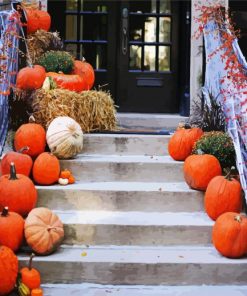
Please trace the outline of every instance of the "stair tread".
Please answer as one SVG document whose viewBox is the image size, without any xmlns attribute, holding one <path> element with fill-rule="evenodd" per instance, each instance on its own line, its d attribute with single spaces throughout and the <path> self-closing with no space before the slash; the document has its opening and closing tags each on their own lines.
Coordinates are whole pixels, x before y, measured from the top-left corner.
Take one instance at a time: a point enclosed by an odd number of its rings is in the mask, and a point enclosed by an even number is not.
<svg viewBox="0 0 247 296">
<path fill-rule="evenodd" d="M 35 258 L 35 262 L 58 262 L 99 263 L 144 264 L 221 264 L 235 264 L 239 266 L 243 264 L 247 264 L 247 258 L 231 259 L 221 256 L 213 246 L 196 246 L 192 245 L 186 246 L 160 246 L 156 247 L 144 246 L 72 246 L 62 245 L 56 253 L 48 256 L 39 256 Z M 21 252 L 18 256 L 20 261 L 28 260 L 29 256 Z"/>
<path fill-rule="evenodd" d="M 133 211 L 129 212 L 111 211 L 65 211 L 55 210 L 54 212 L 58 215 L 64 224 L 85 224 L 98 225 L 96 224 L 105 225 L 117 225 L 140 226 L 160 226 L 164 225 L 169 226 L 211 226 L 215 222 L 208 218 L 207 214 L 203 212 L 181 212 L 177 213 L 171 212 L 162 213 L 158 212 L 137 212 Z"/>
<path fill-rule="evenodd" d="M 122 286 L 87 284 L 85 284 L 77 284 L 68 285 L 64 284 L 50 285 L 48 284 L 43 286 L 45 293 L 45 295 L 50 296 L 62 296 L 60 295 L 69 296 L 71 295 L 78 296 L 84 295 L 89 296 L 109 296 L 107 295 L 116 296 L 144 296 L 142 295 L 151 296 L 206 296 L 210 295 L 214 296 L 218 295 L 231 296 L 247 296 L 247 286 L 146 286 L 136 285 Z"/>
<path fill-rule="evenodd" d="M 63 186 L 57 184 L 50 186 L 35 186 L 39 190 L 93 190 L 98 191 L 102 190 L 113 191 L 128 191 L 134 192 L 132 191 L 137 191 L 170 192 L 198 192 L 188 187 L 186 182 L 120 182 L 114 181 L 116 182 L 77 182 L 74 184 Z"/>
<path fill-rule="evenodd" d="M 148 139 L 156 139 L 154 138 L 160 139 L 164 138 L 165 139 L 170 139 L 171 137 L 171 135 L 164 135 L 156 134 L 158 135 L 149 134 L 151 135 L 145 134 L 116 134 L 112 133 L 106 134 L 108 133 L 92 133 L 90 134 L 84 134 L 84 138 L 86 139 L 95 138 L 99 138 L 103 140 L 105 139 L 103 138 L 126 138 L 143 139 L 141 138 Z"/>
</svg>

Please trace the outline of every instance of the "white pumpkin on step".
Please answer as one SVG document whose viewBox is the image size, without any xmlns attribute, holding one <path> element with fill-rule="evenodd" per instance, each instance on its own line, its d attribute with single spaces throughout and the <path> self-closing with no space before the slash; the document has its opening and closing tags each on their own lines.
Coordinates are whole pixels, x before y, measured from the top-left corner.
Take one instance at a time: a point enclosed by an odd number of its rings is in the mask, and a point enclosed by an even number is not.
<svg viewBox="0 0 247 296">
<path fill-rule="evenodd" d="M 46 137 L 47 143 L 52 153 L 56 156 L 61 159 L 65 159 L 74 157 L 74 156 L 82 151 L 83 145 L 83 133 L 81 128 L 79 124 L 73 119 L 69 117 L 65 116 L 61 116 L 54 119 L 50 124 L 47 130 Z"/>
</svg>

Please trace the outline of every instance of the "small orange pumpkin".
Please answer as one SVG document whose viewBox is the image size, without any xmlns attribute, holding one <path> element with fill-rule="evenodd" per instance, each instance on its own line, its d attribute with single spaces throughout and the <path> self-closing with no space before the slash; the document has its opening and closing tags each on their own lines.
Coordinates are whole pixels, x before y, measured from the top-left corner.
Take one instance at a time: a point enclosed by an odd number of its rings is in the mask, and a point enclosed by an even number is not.
<svg viewBox="0 0 247 296">
<path fill-rule="evenodd" d="M 27 33 L 30 34 L 35 33 L 36 31 L 41 29 L 45 31 L 49 31 L 51 24 L 51 18 L 48 12 L 41 10 L 29 8 L 28 8 L 24 11 L 26 12 L 27 22 Z"/>
<path fill-rule="evenodd" d="M 60 245 L 64 237 L 64 232 L 63 225 L 58 216 L 50 210 L 46 208 L 36 208 L 31 211 L 26 219 L 24 228 L 25 236 L 26 240 L 28 244 L 34 252 L 40 255 L 47 255 L 51 253 L 57 249 Z"/>
<path fill-rule="evenodd" d="M 33 178 L 36 183 L 42 185 L 50 185 L 55 183 L 58 181 L 60 172 L 60 165 L 59 161 L 56 156 L 52 154 L 47 152 L 43 152 L 38 156 L 34 162 L 33 169 L 32 174 L 33 172 Z"/>
<path fill-rule="evenodd" d="M 88 63 L 84 61 L 76 60 L 74 62 L 74 68 L 72 73 L 75 74 L 77 74 L 82 77 L 85 82 L 86 88 L 84 89 L 89 90 L 93 87 L 95 80 L 95 75 L 93 67 Z"/>
<path fill-rule="evenodd" d="M 44 68 L 42 66 L 38 65 L 34 65 L 33 67 L 25 67 L 20 70 L 17 75 L 16 82 L 17 89 L 18 88 L 24 90 L 35 90 L 41 88 L 46 77 L 46 73 Z"/>
<path fill-rule="evenodd" d="M 18 273 L 18 260 L 16 256 L 11 249 L 5 246 L 0 246 L 0 295 L 6 295 L 9 293 L 14 289 Z"/>
<path fill-rule="evenodd" d="M 69 170 L 65 169 L 66 170 L 62 170 L 60 174 L 60 178 L 67 179 L 69 179 L 70 175 L 71 177 L 71 172 Z"/>
<path fill-rule="evenodd" d="M 8 247 L 13 251 L 16 252 L 20 247 L 22 243 L 24 234 L 24 219 L 18 214 L 14 212 L 9 212 L 8 207 L 4 207 L 4 208 L 0 216 L 0 245 L 4 245 Z"/>
<path fill-rule="evenodd" d="M 43 292 L 42 288 L 36 288 L 38 289 L 33 289 L 31 292 L 31 296 L 43 296 Z"/>
<path fill-rule="evenodd" d="M 21 278 L 22 283 L 26 285 L 30 290 L 35 289 L 40 287 L 41 282 L 41 278 L 40 274 L 38 270 L 32 267 L 32 261 L 35 255 L 33 254 L 31 254 L 28 267 L 24 267 L 20 270 Z"/>
<path fill-rule="evenodd" d="M 29 147 L 29 150 L 23 151 L 24 154 L 28 154 L 32 157 L 36 157 L 40 154 L 45 151 L 46 141 L 46 133 L 44 129 L 41 125 L 36 123 L 31 122 L 26 124 L 22 124 L 18 129 L 15 134 L 14 141 L 14 146 L 16 151 L 18 151 L 21 149 L 26 146 Z"/>
<path fill-rule="evenodd" d="M 243 256 L 247 253 L 247 220 L 246 216 L 241 215 L 238 213 L 231 212 L 227 212 L 218 217 L 214 226 L 213 225 L 212 240 L 215 247 L 223 256 L 231 258 L 239 258 Z"/>
<path fill-rule="evenodd" d="M 191 153 L 194 145 L 197 140 L 203 135 L 203 131 L 199 128 L 194 128 L 184 129 L 185 128 L 176 130 L 172 137 L 170 139 L 168 145 L 168 151 L 170 155 L 174 160 L 181 161 L 185 160 Z"/>
<path fill-rule="evenodd" d="M 11 163 L 10 175 L 5 175 L 0 178 L 0 211 L 2 211 L 5 206 L 8 206 L 9 211 L 16 212 L 22 216 L 26 216 L 35 206 L 37 201 L 37 191 L 32 181 L 26 176 L 20 174 L 16 174 L 15 166 L 14 163 Z"/>
<path fill-rule="evenodd" d="M 15 163 L 16 170 L 18 174 L 22 174 L 28 176 L 29 176 L 33 165 L 33 161 L 31 157 L 27 154 L 23 154 L 21 153 L 25 151 L 30 149 L 27 147 L 23 147 L 20 151 L 16 152 L 12 151 L 7 152 L 3 157 L 0 164 L 0 170 L 2 175 L 9 174 L 10 174 L 10 166 L 11 162 Z"/>
<path fill-rule="evenodd" d="M 235 179 L 230 177 L 231 171 L 225 176 L 217 176 L 212 179 L 209 183 L 206 190 L 205 194 L 204 203 L 205 209 L 208 215 L 211 219 L 215 220 L 222 214 L 226 212 L 236 212 L 240 213 L 242 206 L 242 197 L 241 186 L 239 181 Z"/>
<path fill-rule="evenodd" d="M 184 170 L 184 176 L 185 180 L 190 187 L 194 189 L 201 190 L 206 190 L 208 184 L 213 177 L 218 176 L 222 174 L 222 170 L 219 162 L 217 158 L 212 155 L 206 154 L 202 155 L 191 155 L 185 159 L 183 170 Z"/>
</svg>

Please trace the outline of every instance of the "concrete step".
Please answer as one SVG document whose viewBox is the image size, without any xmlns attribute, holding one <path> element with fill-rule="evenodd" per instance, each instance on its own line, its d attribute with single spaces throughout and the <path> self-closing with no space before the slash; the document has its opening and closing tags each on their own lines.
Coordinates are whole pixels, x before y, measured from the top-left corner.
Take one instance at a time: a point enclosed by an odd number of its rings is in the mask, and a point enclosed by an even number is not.
<svg viewBox="0 0 247 296">
<path fill-rule="evenodd" d="M 203 199 L 205 193 L 190 189 L 185 182 L 175 183 L 168 183 L 116 182 L 79 182 L 75 184 L 66 186 L 57 185 L 49 186 L 35 186 L 38 190 L 38 206 L 44 206 L 56 210 L 92 210 L 115 211 L 134 211 L 157 212 L 181 212 L 204 211 Z"/>
<path fill-rule="evenodd" d="M 105 134 L 84 134 L 84 142 L 83 153 L 90 154 L 95 154 L 112 155 L 116 154 L 123 155 L 168 155 L 167 148 L 168 142 L 171 136 L 163 135 L 140 135 Z"/>
<path fill-rule="evenodd" d="M 75 246 L 73 247 L 63 246 L 55 253 L 49 256 L 45 256 L 35 257 L 33 264 L 41 273 L 43 283 L 58 283 L 73 284 L 84 283 L 124 285 L 222 285 L 231 283 L 231 285 L 246 285 L 247 258 L 235 260 L 222 257 L 213 247 L 209 246 L 152 247 L 145 247 L 141 246 L 137 247 L 113 247 L 109 246 L 99 247 L 92 247 Z M 19 254 L 19 263 L 20 267 L 27 264 L 29 256 L 23 254 Z"/>
<path fill-rule="evenodd" d="M 55 211 L 65 225 L 65 244 L 112 245 L 162 245 L 191 244 L 206 244 L 211 242 L 211 230 L 213 222 L 204 212 L 190 213 L 177 213 L 139 212 L 95 211 Z"/>
<path fill-rule="evenodd" d="M 206 285 L 200 286 L 148 286 L 132 285 L 120 286 L 88 284 L 73 284 L 75 285 L 57 284 L 43 285 L 43 288 L 46 296 L 83 296 L 81 295 L 88 296 L 147 296 L 210 296 L 208 295 L 217 296 L 223 295 L 226 296 L 247 296 L 247 286 L 204 286 Z"/>
<path fill-rule="evenodd" d="M 72 171 L 77 181 L 90 182 L 118 181 L 147 182 L 184 182 L 183 169 L 183 162 L 174 161 L 170 156 L 130 156 L 108 155 L 109 156 L 101 155 L 83 155 L 75 159 L 67 160 L 61 160 L 60 162 L 63 169 L 67 168 Z"/>
</svg>

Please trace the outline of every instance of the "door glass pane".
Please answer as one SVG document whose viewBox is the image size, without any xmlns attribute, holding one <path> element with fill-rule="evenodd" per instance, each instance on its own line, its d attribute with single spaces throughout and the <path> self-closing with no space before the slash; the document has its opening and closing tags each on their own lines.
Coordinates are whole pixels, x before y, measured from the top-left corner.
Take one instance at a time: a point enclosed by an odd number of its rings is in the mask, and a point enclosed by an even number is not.
<svg viewBox="0 0 247 296">
<path fill-rule="evenodd" d="M 144 41 L 147 42 L 156 42 L 156 18 L 154 17 L 149 17 L 145 19 L 144 27 L 145 29 Z"/>
<path fill-rule="evenodd" d="M 131 45 L 130 47 L 129 54 L 129 69 L 134 70 L 141 70 L 141 66 L 142 52 L 142 47 L 140 46 L 135 45 Z"/>
<path fill-rule="evenodd" d="M 66 40 L 76 40 L 77 38 L 77 16 L 75 15 L 67 15 L 66 18 Z"/>
<path fill-rule="evenodd" d="M 143 39 L 143 19 L 144 18 L 140 17 L 131 16 L 130 19 L 129 29 L 130 31 L 130 40 L 133 41 L 142 41 Z"/>
<path fill-rule="evenodd" d="M 159 46 L 159 71 L 169 71 L 171 70 L 170 59 L 170 46 Z"/>
<path fill-rule="evenodd" d="M 171 0 L 160 0 L 160 13 L 171 13 Z"/>
<path fill-rule="evenodd" d="M 144 70 L 147 71 L 155 71 L 155 63 L 156 51 L 156 47 L 154 46 L 144 46 Z"/>
<path fill-rule="evenodd" d="M 141 0 L 137 1 L 130 1 L 130 12 L 147 13 L 156 13 L 157 11 L 157 7 L 156 2 L 158 1 L 154 0 L 152 0 L 146 1 Z"/>
<path fill-rule="evenodd" d="M 77 9 L 78 5 L 77 7 L 78 1 L 79 0 L 67 0 L 66 3 L 66 9 L 69 10 L 77 10 Z"/>
<path fill-rule="evenodd" d="M 171 18 L 169 17 L 160 17 L 159 21 L 160 25 L 159 40 L 159 42 L 170 42 L 171 38 Z"/>
<path fill-rule="evenodd" d="M 81 10 L 84 11 L 102 12 L 107 12 L 109 3 L 108 2 L 110 1 L 98 1 L 86 0 L 88 1 L 83 0 L 79 0 L 77 1 L 81 1 Z"/>
<path fill-rule="evenodd" d="M 83 44 L 81 47 L 81 54 L 94 68 L 95 69 L 106 69 L 107 67 L 107 45 L 103 45 L 87 44 Z"/>
<path fill-rule="evenodd" d="M 88 40 L 106 40 L 107 38 L 107 15 L 83 15 L 85 16 L 81 16 L 81 39 Z"/>
</svg>

